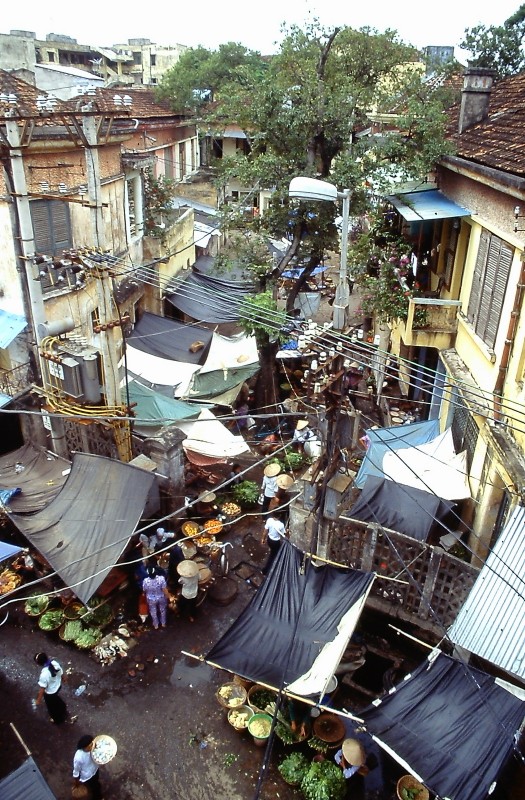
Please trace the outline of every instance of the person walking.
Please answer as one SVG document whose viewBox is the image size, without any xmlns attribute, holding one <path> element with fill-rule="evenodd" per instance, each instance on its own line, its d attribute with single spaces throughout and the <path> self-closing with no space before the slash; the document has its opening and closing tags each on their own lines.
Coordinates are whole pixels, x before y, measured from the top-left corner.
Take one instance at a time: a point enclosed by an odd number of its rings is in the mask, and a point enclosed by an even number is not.
<svg viewBox="0 0 525 800">
<path fill-rule="evenodd" d="M 262 570 L 263 574 L 267 575 L 286 535 L 286 531 L 284 523 L 282 522 L 280 514 L 273 512 L 267 518 L 264 528 L 264 532 L 262 539 L 263 543 L 266 534 L 266 542 L 270 550 L 270 552 L 266 563 Z"/>
<path fill-rule="evenodd" d="M 91 752 L 93 748 L 94 741 L 94 737 L 90 735 L 84 735 L 79 739 L 73 761 L 73 791 L 81 785 L 87 788 L 89 792 L 89 800 L 102 800 L 102 794 L 99 777 L 99 768 L 92 756 Z"/>
<path fill-rule="evenodd" d="M 40 674 L 38 682 L 39 690 L 35 702 L 36 706 L 40 705 L 43 699 L 45 703 L 50 719 L 53 723 L 60 724 L 66 720 L 67 714 L 67 708 L 65 703 L 59 695 L 62 683 L 63 675 L 62 667 L 56 659 L 49 658 L 43 651 L 34 656 L 35 663 L 42 668 Z"/>
<path fill-rule="evenodd" d="M 190 622 L 194 622 L 194 618 L 197 602 L 199 575 L 199 569 L 197 563 L 188 559 L 179 563 L 177 567 L 177 571 L 180 577 L 178 581 L 182 588 L 180 599 L 180 608 L 182 615 L 187 617 Z"/>
<path fill-rule="evenodd" d="M 144 580 L 142 586 L 153 625 L 156 631 L 159 627 L 159 619 L 161 628 L 166 628 L 167 609 L 169 594 L 165 577 L 159 573 L 159 570 L 154 566 L 147 567 L 147 576 Z"/>
<path fill-rule="evenodd" d="M 261 490 L 263 496 L 262 507 L 262 513 L 264 514 L 268 512 L 272 499 L 276 496 L 278 488 L 276 477 L 279 473 L 281 468 L 279 464 L 274 462 L 267 465 L 264 470 L 264 475 Z"/>
</svg>

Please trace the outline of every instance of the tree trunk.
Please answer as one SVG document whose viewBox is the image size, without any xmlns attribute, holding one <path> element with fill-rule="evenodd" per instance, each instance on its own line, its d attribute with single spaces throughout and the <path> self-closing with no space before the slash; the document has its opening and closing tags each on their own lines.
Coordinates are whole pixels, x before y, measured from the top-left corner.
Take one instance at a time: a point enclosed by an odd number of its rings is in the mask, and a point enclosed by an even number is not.
<svg viewBox="0 0 525 800">
<path fill-rule="evenodd" d="M 276 405 L 280 399 L 279 393 L 278 376 L 275 359 L 276 354 L 279 349 L 279 341 L 270 341 L 269 336 L 266 335 L 263 341 L 262 336 L 258 344 L 260 368 L 259 374 L 255 388 L 255 402 L 256 410 L 260 413 L 276 414 L 267 421 L 272 424 L 277 424 Z"/>
<path fill-rule="evenodd" d="M 294 284 L 288 295 L 286 303 L 286 309 L 287 313 L 291 313 L 294 307 L 295 300 L 301 290 L 311 275 L 316 266 L 318 266 L 321 259 L 318 253 L 313 253 L 308 264 Z"/>
</svg>

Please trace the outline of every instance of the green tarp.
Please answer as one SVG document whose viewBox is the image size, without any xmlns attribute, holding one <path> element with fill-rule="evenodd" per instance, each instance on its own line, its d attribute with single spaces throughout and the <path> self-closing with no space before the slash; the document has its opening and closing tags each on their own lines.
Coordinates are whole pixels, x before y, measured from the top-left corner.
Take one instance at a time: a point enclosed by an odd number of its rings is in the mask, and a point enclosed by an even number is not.
<svg viewBox="0 0 525 800">
<path fill-rule="evenodd" d="M 181 420 L 197 417 L 203 407 L 196 403 L 187 403 L 167 397 L 134 381 L 128 383 L 129 401 L 131 403 L 136 420 L 133 424 L 134 430 L 138 435 L 152 436 L 162 427 Z M 124 388 L 123 393 L 123 399 L 127 404 L 127 398 Z"/>
</svg>

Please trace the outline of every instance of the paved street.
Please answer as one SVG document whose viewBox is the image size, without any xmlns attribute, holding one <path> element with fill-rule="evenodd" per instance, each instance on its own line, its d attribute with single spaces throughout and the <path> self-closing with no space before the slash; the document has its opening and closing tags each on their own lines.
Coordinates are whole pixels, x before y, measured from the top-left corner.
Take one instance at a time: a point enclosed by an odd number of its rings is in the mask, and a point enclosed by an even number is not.
<svg viewBox="0 0 525 800">
<path fill-rule="evenodd" d="M 214 798 L 254 798 L 258 772 L 266 749 L 255 746 L 248 732 L 238 733 L 227 723 L 226 714 L 215 698 L 215 690 L 229 678 L 228 674 L 182 655 L 181 650 L 198 654 L 205 653 L 234 620 L 253 594 L 254 588 L 233 573 L 239 589 L 236 599 L 228 606 L 217 606 L 206 600 L 194 625 L 170 616 L 167 631 L 149 631 L 143 634 L 127 659 L 121 659 L 106 667 L 99 665 L 89 655 L 63 643 L 56 635 L 43 633 L 21 612 L 12 612 L 8 623 L 0 628 L 1 659 L 0 690 L 3 700 L 0 711 L 3 744 L 2 775 L 22 761 L 24 752 L 8 728 L 13 722 L 57 797 L 64 800 L 70 798 L 71 764 L 77 740 L 85 733 L 108 733 L 117 740 L 119 751 L 113 762 L 100 770 L 105 799 L 133 800 L 140 798 L 200 800 Z M 63 693 L 71 715 L 79 718 L 73 723 L 55 727 L 48 721 L 44 706 L 32 711 L 31 699 L 36 697 L 38 670 L 33 661 L 34 654 L 42 649 L 72 671 Z M 276 772 L 274 755 L 260 798 L 292 797 L 293 793 Z M 249 527 L 261 525 L 256 516 L 240 526 L 231 539 L 236 544 L 232 564 L 249 561 L 240 543 Z M 128 675 L 128 669 L 142 663 L 145 669 L 133 678 Z M 75 696 L 74 692 L 81 685 L 87 686 L 82 696 Z M 259 553 L 262 563 L 266 555 L 265 547 Z"/>
</svg>

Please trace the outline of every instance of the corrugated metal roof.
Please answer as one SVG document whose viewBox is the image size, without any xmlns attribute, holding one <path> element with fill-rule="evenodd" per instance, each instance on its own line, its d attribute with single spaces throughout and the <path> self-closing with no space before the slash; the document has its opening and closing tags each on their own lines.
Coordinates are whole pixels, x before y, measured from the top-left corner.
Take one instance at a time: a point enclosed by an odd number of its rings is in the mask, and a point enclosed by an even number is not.
<svg viewBox="0 0 525 800">
<path fill-rule="evenodd" d="M 7 348 L 16 337 L 27 325 L 27 321 L 22 317 L 0 309 L 0 348 Z"/>
<path fill-rule="evenodd" d="M 0 781 L 0 797 L 4 800 L 57 800 L 33 759 L 30 756 L 22 765 Z"/>
<path fill-rule="evenodd" d="M 423 190 L 417 192 L 393 194 L 386 198 L 399 212 L 407 222 L 451 218 L 469 216 L 472 212 L 454 203 L 438 190 L 428 191 Z"/>
<path fill-rule="evenodd" d="M 525 679 L 525 507 L 519 506 L 513 512 L 504 530 L 497 541 L 449 632 L 450 638 L 458 645 L 520 678 Z"/>
</svg>

